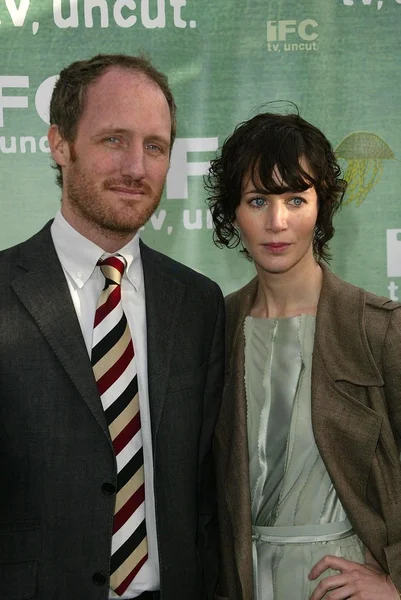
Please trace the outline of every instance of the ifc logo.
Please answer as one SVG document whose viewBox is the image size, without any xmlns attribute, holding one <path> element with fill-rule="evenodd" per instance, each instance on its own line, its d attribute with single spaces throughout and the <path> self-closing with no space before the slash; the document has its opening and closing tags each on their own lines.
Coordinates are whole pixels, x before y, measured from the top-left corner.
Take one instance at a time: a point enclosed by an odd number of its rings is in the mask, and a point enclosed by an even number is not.
<svg viewBox="0 0 401 600">
<path fill-rule="evenodd" d="M 318 37 L 317 29 L 318 23 L 313 19 L 305 19 L 299 22 L 291 20 L 267 21 L 267 49 L 271 52 L 292 51 L 314 51 L 318 50 L 316 41 Z M 302 40 L 302 42 L 295 41 L 295 38 Z"/>
<path fill-rule="evenodd" d="M 394 281 L 394 277 L 396 279 L 401 278 L 401 229 L 387 229 L 387 277 L 392 279 L 388 281 L 389 298 L 394 301 L 400 301 L 400 296 L 398 291 L 400 288 L 399 281 Z"/>
<path fill-rule="evenodd" d="M 387 233 L 387 277 L 401 277 L 401 229 L 388 229 L 386 233 Z"/>
</svg>

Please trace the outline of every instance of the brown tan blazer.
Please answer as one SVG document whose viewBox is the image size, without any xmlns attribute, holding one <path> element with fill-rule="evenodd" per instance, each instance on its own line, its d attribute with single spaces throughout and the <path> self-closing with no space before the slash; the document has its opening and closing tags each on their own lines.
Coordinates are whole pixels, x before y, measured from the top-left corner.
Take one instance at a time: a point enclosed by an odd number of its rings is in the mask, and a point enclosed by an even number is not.
<svg viewBox="0 0 401 600">
<path fill-rule="evenodd" d="M 401 589 L 401 471 L 399 457 L 401 426 L 401 304 L 374 295 L 341 280 L 323 266 L 323 284 L 318 307 L 312 369 L 312 424 L 317 445 L 345 510 L 357 533 L 397 586 Z M 249 314 L 257 289 L 257 278 L 243 288 L 227 297 L 226 354 L 226 375 L 222 406 L 215 434 L 222 554 L 222 565 L 218 598 L 234 600 L 252 600 L 252 566 L 250 504 L 244 376 L 244 319 Z"/>
</svg>

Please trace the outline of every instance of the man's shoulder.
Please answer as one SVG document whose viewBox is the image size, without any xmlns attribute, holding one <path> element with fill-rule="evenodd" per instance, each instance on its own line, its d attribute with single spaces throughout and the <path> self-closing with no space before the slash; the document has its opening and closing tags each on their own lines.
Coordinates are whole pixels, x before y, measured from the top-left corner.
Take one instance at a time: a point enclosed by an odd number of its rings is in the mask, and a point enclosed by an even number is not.
<svg viewBox="0 0 401 600">
<path fill-rule="evenodd" d="M 10 247 L 0 250 L 0 263 L 4 265 L 5 264 L 15 263 L 24 252 L 30 253 L 34 248 L 39 250 L 42 249 L 46 249 L 51 241 L 50 226 L 52 221 L 49 221 L 42 229 L 34 234 L 29 238 Z"/>
<path fill-rule="evenodd" d="M 213 289 L 220 290 L 219 285 L 208 277 L 200 273 L 180 262 L 168 256 L 163 253 L 148 246 L 142 240 L 140 244 L 142 260 L 144 264 L 145 269 L 150 262 L 153 268 L 157 268 L 165 275 L 172 278 L 185 285 L 196 286 L 196 288 Z"/>
<path fill-rule="evenodd" d="M 7 248 L 0 250 L 0 263 L 3 264 L 14 263 L 17 259 L 20 254 L 21 247 L 22 249 L 28 240 L 24 240 L 24 241 L 16 243 L 16 244 Z"/>
</svg>

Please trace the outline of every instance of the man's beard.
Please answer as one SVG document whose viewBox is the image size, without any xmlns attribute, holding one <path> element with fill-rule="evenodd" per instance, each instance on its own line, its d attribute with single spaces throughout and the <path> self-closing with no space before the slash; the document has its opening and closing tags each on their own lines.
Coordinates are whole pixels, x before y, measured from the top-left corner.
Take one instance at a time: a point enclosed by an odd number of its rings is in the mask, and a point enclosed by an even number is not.
<svg viewBox="0 0 401 600">
<path fill-rule="evenodd" d="M 134 233 L 148 221 L 159 205 L 163 189 L 155 193 L 147 183 L 136 182 L 129 176 L 123 176 L 118 179 L 108 179 L 103 181 L 100 188 L 96 187 L 94 179 L 81 171 L 76 161 L 70 172 L 66 190 L 72 208 L 77 215 L 104 233 L 119 237 L 123 237 Z M 125 211 L 117 201 L 115 207 L 110 201 L 104 200 L 103 194 L 111 187 L 122 187 L 140 191 L 144 193 L 143 201 L 139 200 L 133 200 L 131 206 L 128 198 Z"/>
</svg>

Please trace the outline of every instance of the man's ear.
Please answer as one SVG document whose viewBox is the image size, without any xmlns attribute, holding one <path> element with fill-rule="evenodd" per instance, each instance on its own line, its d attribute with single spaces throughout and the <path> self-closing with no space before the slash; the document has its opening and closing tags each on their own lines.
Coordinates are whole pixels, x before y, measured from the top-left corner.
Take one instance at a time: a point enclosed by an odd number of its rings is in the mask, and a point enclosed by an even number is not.
<svg viewBox="0 0 401 600">
<path fill-rule="evenodd" d="M 69 159 L 69 144 L 62 136 L 57 125 L 52 124 L 49 129 L 48 134 L 48 138 L 49 144 L 51 151 L 52 156 L 55 162 L 61 167 L 66 166 L 67 162 Z"/>
</svg>

